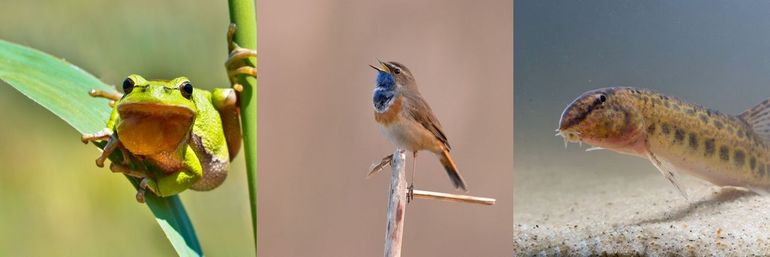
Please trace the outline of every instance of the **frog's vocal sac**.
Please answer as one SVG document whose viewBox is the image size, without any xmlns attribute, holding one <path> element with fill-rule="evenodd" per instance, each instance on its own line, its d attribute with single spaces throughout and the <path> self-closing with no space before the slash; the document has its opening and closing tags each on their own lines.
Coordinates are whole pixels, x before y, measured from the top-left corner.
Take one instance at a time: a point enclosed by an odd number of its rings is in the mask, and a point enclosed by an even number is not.
<svg viewBox="0 0 770 257">
<path fill-rule="evenodd" d="M 562 136 L 566 142 L 578 142 L 593 145 L 595 149 L 606 149 L 647 159 L 676 187 L 683 197 L 687 198 L 686 191 L 677 180 L 680 173 L 689 174 L 719 186 L 743 187 L 766 196 L 770 188 L 770 126 L 770 98 L 738 115 L 729 115 L 646 89 L 623 87 L 613 87 L 588 91 L 569 104 L 562 113 L 557 134 Z"/>
</svg>

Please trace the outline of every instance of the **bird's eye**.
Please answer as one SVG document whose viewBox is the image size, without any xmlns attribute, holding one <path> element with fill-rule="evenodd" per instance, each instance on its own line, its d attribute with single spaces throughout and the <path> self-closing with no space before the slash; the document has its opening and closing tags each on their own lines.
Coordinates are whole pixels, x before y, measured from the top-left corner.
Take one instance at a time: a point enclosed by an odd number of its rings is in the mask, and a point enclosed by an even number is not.
<svg viewBox="0 0 770 257">
<path fill-rule="evenodd" d="M 185 82 L 180 85 L 179 88 L 181 92 L 181 93 L 185 98 L 190 99 L 192 95 L 193 89 L 193 87 L 190 82 L 185 81 Z"/>
<path fill-rule="evenodd" d="M 401 70 L 397 68 L 396 69 L 395 68 L 393 72 L 396 74 L 400 74 L 401 72 Z"/>
<path fill-rule="evenodd" d="M 599 100 L 602 104 L 603 103 L 607 100 L 606 96 L 602 94 L 602 95 L 599 96 Z"/>
<path fill-rule="evenodd" d="M 125 94 L 127 94 L 131 92 L 135 85 L 135 82 L 130 78 L 126 78 L 123 83 L 123 90 Z"/>
</svg>

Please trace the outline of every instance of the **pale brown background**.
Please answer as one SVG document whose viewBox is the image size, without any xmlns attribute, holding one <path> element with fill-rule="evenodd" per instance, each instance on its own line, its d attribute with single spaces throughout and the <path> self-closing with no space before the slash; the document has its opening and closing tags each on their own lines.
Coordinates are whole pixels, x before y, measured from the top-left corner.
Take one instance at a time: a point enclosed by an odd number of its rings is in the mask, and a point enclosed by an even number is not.
<svg viewBox="0 0 770 257">
<path fill-rule="evenodd" d="M 383 174 L 367 180 L 365 174 L 371 163 L 395 149 L 380 133 L 373 119 L 371 97 L 376 72 L 367 65 L 376 63 L 377 58 L 399 61 L 407 65 L 415 75 L 421 91 L 442 123 L 453 149 L 452 153 L 473 195 L 498 198 L 498 205 L 490 207 L 418 200 L 407 207 L 404 256 L 511 256 L 513 141 L 513 66 L 513 10 L 512 1 L 323 1 L 258 1 L 259 103 L 259 228 L 259 256 L 381 256 L 383 249 L 386 201 L 390 175 Z M 427 190 L 456 192 L 435 157 L 424 152 L 418 159 L 417 188 Z"/>
</svg>

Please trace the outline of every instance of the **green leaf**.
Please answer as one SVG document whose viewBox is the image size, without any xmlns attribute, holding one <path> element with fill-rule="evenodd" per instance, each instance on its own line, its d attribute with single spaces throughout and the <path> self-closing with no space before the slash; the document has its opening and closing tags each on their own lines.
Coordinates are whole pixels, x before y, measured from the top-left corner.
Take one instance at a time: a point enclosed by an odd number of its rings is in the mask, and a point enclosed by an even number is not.
<svg viewBox="0 0 770 257">
<path fill-rule="evenodd" d="M 0 40 L 0 78 L 31 99 L 55 114 L 81 133 L 92 133 L 103 129 L 109 116 L 110 110 L 106 100 L 90 97 L 88 93 L 90 89 L 99 89 L 109 91 L 114 91 L 114 89 L 98 80 L 94 76 L 67 62 L 37 50 Z M 203 254 L 192 225 L 182 203 L 177 196 L 162 198 L 147 193 L 145 202 L 155 216 L 158 223 L 176 251 L 181 256 L 202 256 Z M 135 186 L 139 183 L 136 179 L 129 178 Z M 73 144 L 79 144 L 78 138 L 73 138 Z"/>
</svg>

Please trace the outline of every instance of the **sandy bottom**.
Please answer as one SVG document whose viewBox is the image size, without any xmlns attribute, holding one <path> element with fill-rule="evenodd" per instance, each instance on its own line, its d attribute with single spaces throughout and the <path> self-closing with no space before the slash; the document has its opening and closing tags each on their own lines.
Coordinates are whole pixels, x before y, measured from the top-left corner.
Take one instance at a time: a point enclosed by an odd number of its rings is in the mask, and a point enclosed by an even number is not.
<svg viewBox="0 0 770 257">
<path fill-rule="evenodd" d="M 632 162 L 608 168 L 625 170 L 589 169 L 585 166 L 536 168 L 524 166 L 516 168 L 514 194 L 514 251 L 516 256 L 538 256 L 639 255 L 661 256 L 676 255 L 693 255 L 740 256 L 763 255 L 770 253 L 770 197 L 763 197 L 748 191 L 732 188 L 719 188 L 693 178 L 684 177 L 682 181 L 689 195 L 689 200 L 685 200 L 651 165 L 643 162 Z"/>
</svg>

